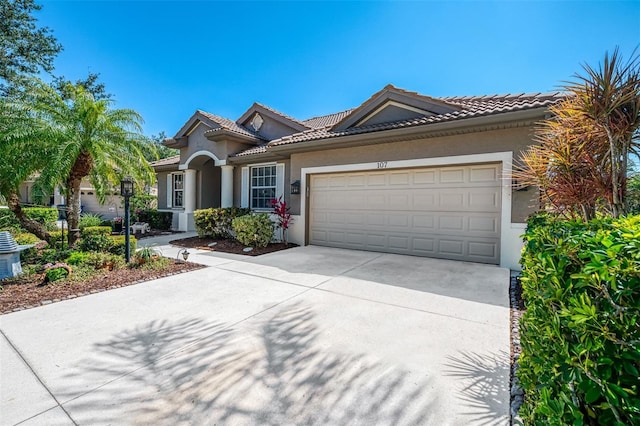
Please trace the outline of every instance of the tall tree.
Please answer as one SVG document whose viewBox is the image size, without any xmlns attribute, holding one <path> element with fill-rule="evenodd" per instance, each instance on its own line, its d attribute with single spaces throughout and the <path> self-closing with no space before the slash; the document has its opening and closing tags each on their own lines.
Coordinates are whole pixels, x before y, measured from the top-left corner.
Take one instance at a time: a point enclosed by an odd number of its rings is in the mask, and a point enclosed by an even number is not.
<svg viewBox="0 0 640 426">
<path fill-rule="evenodd" d="M 148 161 L 154 161 L 174 156 L 180 154 L 178 149 L 169 148 L 163 145 L 162 143 L 167 137 L 164 131 L 162 131 L 156 135 L 149 136 L 149 141 L 152 145 L 154 149 L 149 152 L 146 157 Z"/>
<path fill-rule="evenodd" d="M 80 186 L 82 179 L 88 177 L 96 190 L 97 198 L 101 200 L 116 187 L 123 176 L 131 175 L 141 184 L 154 181 L 155 175 L 143 155 L 146 145 L 145 138 L 141 133 L 142 119 L 138 113 L 129 109 L 113 109 L 109 100 L 97 100 L 80 85 L 70 85 L 65 90 L 69 97 L 64 96 L 48 85 L 41 82 L 30 89 L 33 99 L 25 103 L 24 107 L 29 110 L 30 120 L 38 123 L 39 127 L 47 129 L 46 138 L 41 144 L 40 152 L 46 155 L 46 164 L 39 169 L 39 174 L 34 183 L 34 193 L 50 193 L 61 184 L 66 192 L 68 209 L 67 218 L 70 227 L 69 242 L 72 246 L 79 237 L 78 227 L 80 212 Z M 32 134 L 16 132 L 12 140 L 33 143 Z"/>
<path fill-rule="evenodd" d="M 50 28 L 37 26 L 37 20 L 32 14 L 42 8 L 32 0 L 1 0 L 0 5 L 0 92 L 6 94 L 9 88 L 20 80 L 21 76 L 28 74 L 35 74 L 42 70 L 49 72 L 53 70 L 53 61 L 56 55 L 61 51 L 62 47 L 51 33 Z"/>
<path fill-rule="evenodd" d="M 553 116 L 539 125 L 535 133 L 539 144 L 531 147 L 522 157 L 523 163 L 513 171 L 519 183 L 534 185 L 541 189 L 544 202 L 556 211 L 580 215 L 586 220 L 592 219 L 598 209 L 615 217 L 627 212 L 625 199 L 629 156 L 637 152 L 640 123 L 640 58 L 633 53 L 631 60 L 624 62 L 616 49 L 612 55 L 605 54 L 604 62 L 597 69 L 584 64 L 585 76 L 575 75 L 576 81 L 566 84 L 567 99 L 549 109 Z"/>
<path fill-rule="evenodd" d="M 640 57 L 635 49 L 629 60 L 625 62 L 617 47 L 612 54 L 605 53 L 604 61 L 596 69 L 584 64 L 585 75 L 575 74 L 576 81 L 568 85 L 567 89 L 576 97 L 575 106 L 576 111 L 589 121 L 605 136 L 609 146 L 611 181 L 611 204 L 613 216 L 618 217 L 626 212 L 625 200 L 628 163 L 629 157 L 637 147 L 640 124 Z"/>
<path fill-rule="evenodd" d="M 88 92 L 92 94 L 95 100 L 112 100 L 114 95 L 107 93 L 105 84 L 98 81 L 101 73 L 95 73 L 89 72 L 86 78 L 82 79 L 77 79 L 74 83 L 62 76 L 54 77 L 51 86 L 61 94 L 64 98 L 68 99 L 73 96 L 73 91 L 68 91 L 74 86 L 81 86 Z"/>
</svg>

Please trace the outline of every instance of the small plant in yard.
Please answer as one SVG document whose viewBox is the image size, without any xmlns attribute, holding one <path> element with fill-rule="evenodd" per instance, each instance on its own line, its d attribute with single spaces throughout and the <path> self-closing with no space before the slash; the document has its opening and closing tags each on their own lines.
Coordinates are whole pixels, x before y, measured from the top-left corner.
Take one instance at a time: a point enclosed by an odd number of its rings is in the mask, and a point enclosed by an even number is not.
<svg viewBox="0 0 640 426">
<path fill-rule="evenodd" d="M 258 214 L 252 214 L 238 217 L 233 220 L 232 225 L 238 241 L 245 245 L 253 247 L 265 247 L 270 243 L 273 238 L 273 224 L 270 219 L 268 214 L 264 213 L 260 213 Z"/>
<path fill-rule="evenodd" d="M 160 253 L 157 249 L 150 247 L 145 247 L 138 249 L 135 253 L 133 257 L 133 266 L 140 266 L 153 261 L 160 257 Z"/>
<path fill-rule="evenodd" d="M 273 213 L 277 218 L 276 227 L 281 229 L 282 235 L 282 240 L 285 245 L 287 244 L 287 231 L 290 226 L 293 222 L 292 216 L 290 213 L 290 208 L 285 201 L 282 196 L 277 199 L 273 199 L 271 202 L 273 209 Z"/>
<path fill-rule="evenodd" d="M 102 225 L 103 220 L 101 216 L 97 214 L 89 213 L 83 213 L 80 218 L 79 223 L 79 229 L 83 230 L 87 227 L 93 227 Z"/>
<path fill-rule="evenodd" d="M 54 282 L 60 280 L 65 279 L 71 275 L 71 268 L 67 264 L 63 263 L 56 263 L 54 264 L 48 264 L 44 265 L 45 270 L 45 274 L 44 283 Z"/>
</svg>

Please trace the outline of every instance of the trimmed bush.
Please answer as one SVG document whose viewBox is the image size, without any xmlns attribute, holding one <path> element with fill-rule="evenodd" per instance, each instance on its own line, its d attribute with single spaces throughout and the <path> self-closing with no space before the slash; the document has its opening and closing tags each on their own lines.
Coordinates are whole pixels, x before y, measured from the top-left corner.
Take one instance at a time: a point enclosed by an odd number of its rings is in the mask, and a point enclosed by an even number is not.
<svg viewBox="0 0 640 426">
<path fill-rule="evenodd" d="M 29 233 L 18 233 L 12 236 L 18 245 L 30 245 L 35 244 L 41 241 L 38 237 L 33 234 Z"/>
<path fill-rule="evenodd" d="M 38 207 L 26 207 L 22 209 L 26 216 L 44 225 L 47 230 L 50 231 L 57 229 L 58 210 L 56 208 Z M 7 209 L 0 209 L 0 227 L 15 228 L 19 228 L 20 226 L 19 222 L 11 210 Z"/>
<path fill-rule="evenodd" d="M 85 252 L 78 251 L 74 251 L 69 254 L 69 255 L 65 261 L 67 264 L 76 266 L 81 265 L 85 263 L 89 254 Z"/>
<path fill-rule="evenodd" d="M 113 236 L 109 237 L 110 241 L 110 244 L 107 250 L 110 253 L 121 256 L 124 256 L 125 252 L 125 235 L 119 235 L 117 236 Z M 136 250 L 137 246 L 137 240 L 134 236 L 130 236 L 130 253 L 132 257 Z"/>
<path fill-rule="evenodd" d="M 147 209 L 145 210 L 136 210 L 132 218 L 132 223 L 137 221 L 140 222 L 145 222 L 149 224 L 152 229 L 163 230 L 168 230 L 171 228 L 173 217 L 173 212 L 160 212 L 154 209 Z"/>
<path fill-rule="evenodd" d="M 231 207 L 229 208 L 213 208 L 197 210 L 194 213 L 194 223 L 199 237 L 226 238 L 232 238 L 232 223 L 235 218 L 249 214 L 251 210 L 246 208 Z"/>
<path fill-rule="evenodd" d="M 607 425 L 640 424 L 640 216 L 623 219 L 599 219 L 588 222 L 558 220 L 542 214 L 529 220 L 522 260 L 523 271 L 521 279 L 526 310 L 521 320 L 521 336 L 522 352 L 518 377 L 525 392 L 525 400 L 520 412 L 525 424 L 544 424 Z"/>
<path fill-rule="evenodd" d="M 274 234 L 273 224 L 270 219 L 269 215 L 265 213 L 260 213 L 241 216 L 232 220 L 232 227 L 238 241 L 245 245 L 253 247 L 265 247 L 272 241 Z"/>
<path fill-rule="evenodd" d="M 87 251 L 107 252 L 113 245 L 111 238 L 111 228 L 104 226 L 93 226 L 91 227 L 87 227 L 82 230 L 81 239 L 79 243 L 79 247 L 81 251 Z"/>
</svg>

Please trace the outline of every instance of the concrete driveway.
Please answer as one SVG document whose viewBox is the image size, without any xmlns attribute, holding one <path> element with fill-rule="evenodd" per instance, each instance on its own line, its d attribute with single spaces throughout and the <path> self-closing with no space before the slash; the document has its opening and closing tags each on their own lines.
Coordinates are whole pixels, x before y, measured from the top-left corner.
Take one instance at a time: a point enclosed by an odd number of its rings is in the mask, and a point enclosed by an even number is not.
<svg viewBox="0 0 640 426">
<path fill-rule="evenodd" d="M 33 309 L 0 316 L 0 422 L 4 424 L 47 425 L 168 424 L 366 425 L 429 424 L 438 425 L 507 424 L 509 409 L 509 321 L 508 298 L 509 271 L 494 266 L 309 246 L 252 258 L 196 251 L 189 259 L 208 264 L 208 268 Z M 174 257 L 178 248 L 163 246 L 163 254 Z"/>
</svg>

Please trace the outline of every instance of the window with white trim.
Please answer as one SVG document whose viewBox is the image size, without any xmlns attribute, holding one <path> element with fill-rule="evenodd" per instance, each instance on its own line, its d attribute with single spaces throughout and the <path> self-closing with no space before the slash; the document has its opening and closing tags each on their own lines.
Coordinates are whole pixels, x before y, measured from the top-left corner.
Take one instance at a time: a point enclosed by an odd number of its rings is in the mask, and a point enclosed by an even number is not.
<svg viewBox="0 0 640 426">
<path fill-rule="evenodd" d="M 183 207 L 183 202 L 184 188 L 183 184 L 184 180 L 184 174 L 180 173 L 176 173 L 172 175 L 172 190 L 173 194 L 172 199 L 172 207 Z"/>
<path fill-rule="evenodd" d="M 276 198 L 276 165 L 266 165 L 264 166 L 255 166 L 251 167 L 250 182 L 250 208 L 255 209 L 267 209 L 271 208 L 271 201 Z"/>
</svg>

